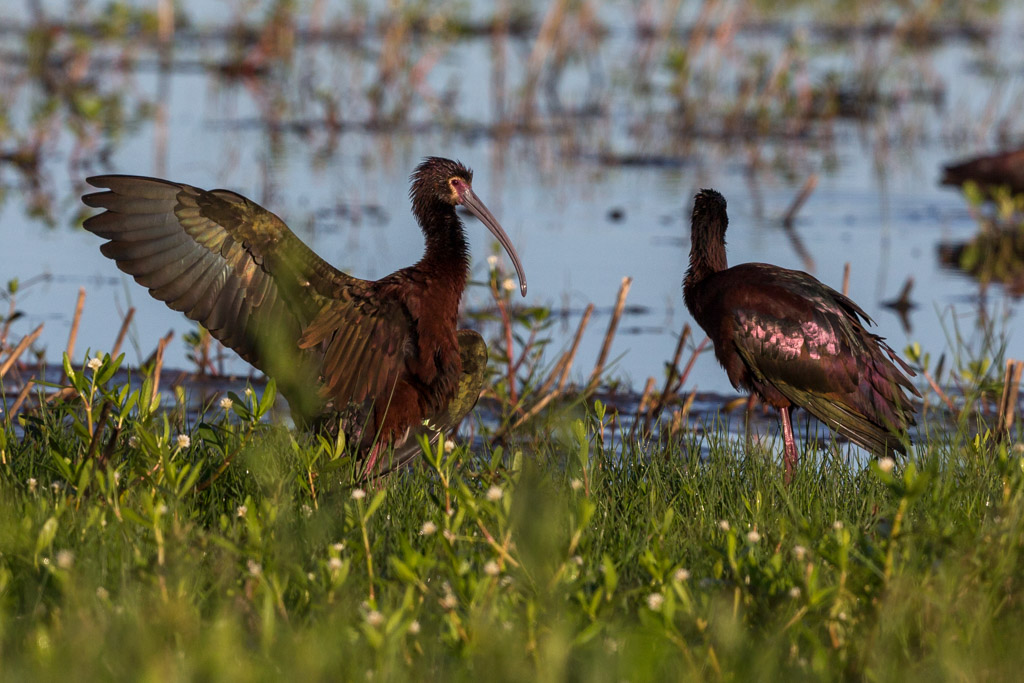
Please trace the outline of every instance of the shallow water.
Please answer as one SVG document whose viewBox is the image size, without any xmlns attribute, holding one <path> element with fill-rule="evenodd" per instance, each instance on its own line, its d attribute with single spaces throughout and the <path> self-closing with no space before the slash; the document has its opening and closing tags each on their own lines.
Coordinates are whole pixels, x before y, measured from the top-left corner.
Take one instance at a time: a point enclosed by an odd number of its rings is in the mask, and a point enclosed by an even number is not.
<svg viewBox="0 0 1024 683">
<path fill-rule="evenodd" d="M 944 352 L 955 323 L 971 339 L 981 309 L 1008 337 L 1007 356 L 1024 357 L 1018 302 L 939 266 L 936 253 L 941 240 L 967 240 L 978 228 L 958 191 L 937 186 L 942 163 L 1024 137 L 1015 103 L 1024 95 L 1018 51 L 1000 47 L 1016 45 L 1024 31 L 1020 12 L 1005 12 L 991 21 L 993 36 L 983 45 L 954 35 L 926 50 L 903 49 L 884 36 L 837 43 L 799 12 L 780 17 L 770 30 L 752 23 L 725 47 L 707 47 L 694 77 L 720 77 L 723 83 L 683 109 L 698 109 L 698 123 L 681 136 L 664 53 L 658 52 L 645 98 L 634 90 L 640 44 L 627 7 L 609 3 L 598 13 L 610 31 L 538 96 L 539 132 L 494 136 L 493 42 L 487 37 L 465 37 L 437 47 L 419 35 L 412 40 L 414 54 L 438 60 L 412 95 L 409 115 L 397 126 L 375 124 L 364 93 L 375 77 L 380 38 L 344 43 L 300 42 L 291 63 L 264 79 L 230 81 L 198 66 L 232 54 L 227 41 L 199 36 L 179 41 L 171 70 L 160 72 L 155 49 L 136 47 L 137 67 L 123 74 L 110 65 L 124 51 L 120 43 L 96 43 L 89 73 L 134 106 L 150 101 L 160 113 L 80 149 L 66 131 L 47 142 L 42 178 L 52 198 L 52 228 L 28 213 L 24 179 L 9 165 L 0 168 L 6 198 L 0 206 L 0 278 L 48 276 L 19 295 L 17 335 L 45 322 L 41 344 L 55 362 L 66 343 L 78 287 L 88 292 L 76 353 L 110 347 L 126 307 L 137 307 L 129 362 L 145 359 L 169 328 L 179 333 L 168 349 L 168 365 L 186 366 L 186 319 L 152 299 L 98 253 L 98 239 L 76 227 L 86 174 L 113 172 L 162 176 L 200 186 L 233 188 L 274 210 L 326 260 L 360 277 L 377 278 L 418 259 L 423 245 L 406 200 L 409 172 L 424 155 L 455 156 L 475 168 L 475 189 L 507 229 L 524 261 L 530 288 L 525 303 L 569 311 L 551 330 L 555 350 L 566 346 L 587 303 L 599 306 L 577 356 L 575 376 L 584 379 L 596 357 L 621 278 L 631 275 L 630 308 L 612 348 L 613 374 L 639 389 L 649 375 L 661 380 L 687 316 L 679 289 L 688 257 L 688 202 L 698 188 L 715 187 L 730 200 L 729 262 L 756 261 L 810 270 L 825 283 L 840 288 L 844 263 L 851 263 L 850 294 L 876 319 L 878 332 L 899 350 L 916 341 L 935 358 Z M 786 132 L 793 122 L 776 115 L 767 134 L 751 128 L 737 135 L 724 126 L 748 61 L 762 53 L 771 65 L 794 38 L 802 41 L 793 78 L 818 84 L 831 69 L 848 81 L 874 67 L 887 104 L 863 119 L 838 118 Z M 39 90 L 21 67 L 8 61 L 0 73 L 14 88 L 10 119 L 27 128 Z M 513 108 L 533 41 L 514 37 L 507 42 L 505 108 Z M 810 264 L 781 227 L 780 217 L 811 173 L 820 179 L 794 225 Z M 709 353 L 697 361 L 686 387 L 729 394 L 728 380 Z M 915 279 L 910 333 L 881 302 L 895 297 L 909 275 Z M 468 221 L 475 277 L 483 277 L 492 241 L 479 224 Z M 345 125 L 333 134 L 323 124 L 325 108 L 310 95 L 321 91 L 334 98 Z M 232 14 L 202 14 L 199 2 L 184 6 L 201 28 L 221 26 Z M 18 31 L 0 33 L 4 53 L 25 53 Z M 468 308 L 487 306 L 489 293 L 477 286 L 465 296 Z M 939 102 L 914 94 L 921 90 L 942 94 Z"/>
</svg>

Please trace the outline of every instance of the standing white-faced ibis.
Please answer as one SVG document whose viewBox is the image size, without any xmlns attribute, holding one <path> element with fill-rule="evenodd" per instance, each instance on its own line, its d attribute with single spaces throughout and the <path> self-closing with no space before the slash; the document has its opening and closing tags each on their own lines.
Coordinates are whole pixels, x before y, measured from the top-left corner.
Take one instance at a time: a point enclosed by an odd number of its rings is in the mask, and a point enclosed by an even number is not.
<svg viewBox="0 0 1024 683">
<path fill-rule="evenodd" d="M 725 197 L 713 190 L 702 190 L 695 199 L 692 217 L 690 264 L 682 287 L 687 308 L 713 342 L 716 356 L 734 387 L 747 389 L 780 411 L 784 442 L 787 482 L 798 459 L 789 408 L 801 406 L 826 425 L 877 456 L 905 453 L 906 431 L 914 422 L 914 407 L 904 391 L 920 396 L 904 373 L 915 374 L 880 337 L 866 331 L 860 321 L 873 322 L 855 302 L 806 273 L 762 263 L 747 263 L 728 268 L 724 241 L 728 222 Z"/>
<path fill-rule="evenodd" d="M 365 454 L 365 472 L 370 472 L 388 444 L 395 448 L 391 467 L 399 466 L 417 453 L 416 435 L 428 429 L 434 437 L 454 427 L 475 404 L 483 381 L 488 351 L 479 333 L 457 329 L 458 309 L 469 271 L 468 244 L 455 206 L 462 205 L 484 223 L 508 253 L 517 272 L 524 297 L 528 286 L 517 254 L 503 228 L 472 190 L 472 171 L 456 161 L 433 157 L 425 159 L 412 174 L 410 196 L 415 216 L 425 237 L 426 252 L 419 262 L 376 281 L 360 280 L 336 269 L 313 253 L 278 216 L 230 190 L 206 190 L 160 179 L 117 175 L 91 177 L 86 182 L 110 190 L 83 196 L 84 204 L 107 210 L 84 221 L 85 229 L 108 240 L 100 250 L 155 297 L 208 329 L 212 335 L 277 382 L 300 426 L 336 419 Z"/>
</svg>

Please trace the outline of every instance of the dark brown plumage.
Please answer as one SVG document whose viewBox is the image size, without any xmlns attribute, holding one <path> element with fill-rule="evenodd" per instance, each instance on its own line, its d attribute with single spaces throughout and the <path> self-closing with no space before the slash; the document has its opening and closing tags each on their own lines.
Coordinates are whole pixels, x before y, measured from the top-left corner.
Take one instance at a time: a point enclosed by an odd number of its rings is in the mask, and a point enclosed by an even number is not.
<svg viewBox="0 0 1024 683">
<path fill-rule="evenodd" d="M 1002 187 L 1007 187 L 1015 194 L 1024 192 L 1024 148 L 975 157 L 945 166 L 941 184 L 962 186 L 969 181 L 976 183 L 984 190 L 989 191 Z"/>
<path fill-rule="evenodd" d="M 725 199 L 715 190 L 702 190 L 695 198 L 692 219 L 690 264 L 683 285 L 685 305 L 713 342 L 716 355 L 734 387 L 746 389 L 780 410 L 785 446 L 785 462 L 787 481 L 798 458 L 790 418 L 790 406 L 801 406 L 827 425 L 877 456 L 904 452 L 908 427 L 914 424 L 914 407 L 904 391 L 920 396 L 904 373 L 915 374 L 879 337 L 866 331 L 860 321 L 872 322 L 855 302 L 806 273 L 761 263 L 748 263 L 728 268 L 724 238 L 728 222 Z"/>
<path fill-rule="evenodd" d="M 321 259 L 290 231 L 280 218 L 246 198 L 228 190 L 206 190 L 164 180 L 132 176 L 100 176 L 87 179 L 93 186 L 110 190 L 83 196 L 85 204 L 107 210 L 85 221 L 86 229 L 108 240 L 100 249 L 154 296 L 210 330 L 211 334 L 269 376 L 275 378 L 300 424 L 341 416 L 346 433 L 369 452 L 365 470 L 371 470 L 385 445 L 408 446 L 395 459 L 402 461 L 416 452 L 415 437 L 426 426 L 435 433 L 452 428 L 476 402 L 486 363 L 486 348 L 478 333 L 456 329 L 459 303 L 467 281 L 469 257 L 464 230 L 455 208 L 462 204 L 482 221 L 509 253 L 525 296 L 526 282 L 519 258 L 499 223 L 472 191 L 472 171 L 456 161 L 433 157 L 421 163 L 410 178 L 413 211 L 426 239 L 426 252 L 419 262 L 374 282 L 344 274 Z"/>
</svg>

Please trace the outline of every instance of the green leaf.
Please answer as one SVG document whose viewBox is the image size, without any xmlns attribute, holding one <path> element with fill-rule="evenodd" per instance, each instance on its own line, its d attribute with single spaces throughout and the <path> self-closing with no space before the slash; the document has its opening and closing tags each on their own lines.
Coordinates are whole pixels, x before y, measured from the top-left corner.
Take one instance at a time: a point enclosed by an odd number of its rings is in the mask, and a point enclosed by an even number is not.
<svg viewBox="0 0 1024 683">
<path fill-rule="evenodd" d="M 104 359 L 104 364 L 96 380 L 98 385 L 104 385 L 116 374 L 124 358 L 124 354 L 122 354 L 112 361 L 107 354 Z"/>
<path fill-rule="evenodd" d="M 368 521 L 370 518 L 383 502 L 386 496 L 387 492 L 386 490 L 380 490 L 375 495 L 371 501 L 363 517 L 364 521 Z"/>
<path fill-rule="evenodd" d="M 276 387 L 276 381 L 271 377 L 268 381 L 258 406 L 256 417 L 259 418 L 263 417 L 270 409 L 273 406 L 277 392 Z"/>
<path fill-rule="evenodd" d="M 69 377 L 73 376 L 74 372 L 68 355 L 66 352 L 62 354 L 62 361 L 63 367 L 65 374 Z"/>
<path fill-rule="evenodd" d="M 34 558 L 37 566 L 40 553 L 51 546 L 57 532 L 59 524 L 56 517 L 51 516 L 43 524 L 38 534 L 35 547 Z"/>
<path fill-rule="evenodd" d="M 604 576 L 604 586 L 606 594 L 606 599 L 610 600 L 617 587 L 618 581 L 618 575 L 614 563 L 609 555 L 606 553 L 602 555 L 602 568 Z"/>
<path fill-rule="evenodd" d="M 409 566 L 396 556 L 390 556 L 389 559 L 391 565 L 399 579 L 418 586 L 422 584 L 419 577 Z"/>
</svg>

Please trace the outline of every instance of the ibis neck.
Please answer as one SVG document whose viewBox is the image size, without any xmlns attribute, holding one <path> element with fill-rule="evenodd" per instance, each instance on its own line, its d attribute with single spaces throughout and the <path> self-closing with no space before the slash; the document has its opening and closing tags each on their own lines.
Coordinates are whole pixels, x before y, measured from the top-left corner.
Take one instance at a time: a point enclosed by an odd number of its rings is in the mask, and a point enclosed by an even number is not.
<svg viewBox="0 0 1024 683">
<path fill-rule="evenodd" d="M 708 277 L 727 268 L 727 263 L 724 238 L 724 234 L 710 234 L 700 231 L 696 231 L 691 235 L 692 242 L 689 267 L 683 283 L 684 297 L 688 308 L 692 311 L 694 306 L 695 288 Z"/>
<path fill-rule="evenodd" d="M 420 263 L 428 269 L 432 276 L 447 282 L 461 293 L 467 283 L 469 267 L 469 251 L 463 226 L 452 205 L 439 204 L 428 215 L 419 217 L 426 243 L 425 255 Z"/>
<path fill-rule="evenodd" d="M 695 284 L 715 273 L 727 269 L 727 262 L 724 235 L 704 235 L 694 234 L 692 243 L 689 266 L 686 276 L 686 283 Z"/>
</svg>

